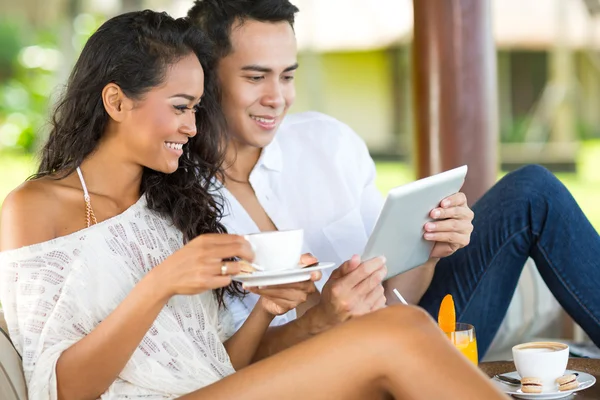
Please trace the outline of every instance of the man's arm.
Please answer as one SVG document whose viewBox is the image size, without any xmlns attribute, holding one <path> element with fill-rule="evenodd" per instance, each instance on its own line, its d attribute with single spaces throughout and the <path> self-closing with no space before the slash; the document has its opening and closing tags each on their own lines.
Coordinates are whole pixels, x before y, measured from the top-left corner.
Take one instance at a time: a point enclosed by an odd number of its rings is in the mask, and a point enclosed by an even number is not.
<svg viewBox="0 0 600 400">
<path fill-rule="evenodd" d="M 418 304 L 425 292 L 428 288 L 432 280 L 436 265 L 439 260 L 438 258 L 430 258 L 426 263 L 416 268 L 386 280 L 383 284 L 388 305 L 399 303 L 392 289 L 397 289 L 409 304 Z"/>
<path fill-rule="evenodd" d="M 317 305 L 309 309 L 300 317 L 284 325 L 269 328 L 263 337 L 255 354 L 254 361 L 258 361 L 283 350 L 316 335 L 353 317 L 366 314 L 385 305 L 385 299 L 381 282 L 387 271 L 385 267 L 385 259 L 380 257 L 360 263 L 359 256 L 355 256 L 335 270 L 324 287 Z"/>
</svg>

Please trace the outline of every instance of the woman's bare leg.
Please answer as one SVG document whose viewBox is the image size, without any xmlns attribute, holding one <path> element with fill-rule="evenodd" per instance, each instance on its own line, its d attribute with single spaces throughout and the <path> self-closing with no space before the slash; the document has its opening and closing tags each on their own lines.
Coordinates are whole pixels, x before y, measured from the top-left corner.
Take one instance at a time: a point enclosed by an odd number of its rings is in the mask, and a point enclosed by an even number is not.
<svg viewBox="0 0 600 400">
<path fill-rule="evenodd" d="M 387 393 L 397 399 L 506 399 L 477 368 L 459 354 L 424 311 L 415 307 L 395 306 L 350 321 L 282 352 L 246 368 L 216 383 L 182 398 L 187 400 L 243 398 L 247 400 L 268 398 L 297 400 L 336 399 L 365 399 L 378 398 Z"/>
</svg>

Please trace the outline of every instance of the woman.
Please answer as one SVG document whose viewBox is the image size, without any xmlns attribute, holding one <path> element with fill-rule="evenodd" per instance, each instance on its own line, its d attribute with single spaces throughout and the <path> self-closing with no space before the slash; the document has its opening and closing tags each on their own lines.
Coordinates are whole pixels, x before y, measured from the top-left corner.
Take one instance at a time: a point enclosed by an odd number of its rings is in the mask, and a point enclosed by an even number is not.
<svg viewBox="0 0 600 400">
<path fill-rule="evenodd" d="M 449 393 L 446 398 L 470 397 L 501 398 L 488 381 L 464 360 L 423 313 L 407 307 L 392 313 L 386 311 L 352 322 L 272 358 L 248 367 L 261 337 L 276 314 L 284 313 L 304 300 L 312 285 L 307 283 L 269 291 L 270 298 L 263 296 L 242 328 L 234 336 L 222 296 L 237 294 L 229 283 L 241 267 L 235 262 L 223 262 L 234 257 L 253 260 L 252 249 L 242 237 L 220 233 L 220 205 L 208 190 L 220 166 L 221 121 L 213 90 L 206 39 L 186 22 L 148 11 L 124 14 L 108 21 L 89 39 L 73 71 L 63 99 L 54 115 L 52 131 L 43 152 L 38 175 L 11 193 L 3 205 L 0 251 L 0 293 L 12 339 L 22 355 L 30 399 L 173 398 L 203 399 L 208 398 L 361 398 L 388 393 L 398 398 L 430 398 Z M 417 382 L 419 373 L 437 380 L 446 389 L 421 388 Z M 443 358 L 446 366 L 431 374 L 430 367 Z M 325 386 L 305 385 L 320 380 Z"/>
</svg>

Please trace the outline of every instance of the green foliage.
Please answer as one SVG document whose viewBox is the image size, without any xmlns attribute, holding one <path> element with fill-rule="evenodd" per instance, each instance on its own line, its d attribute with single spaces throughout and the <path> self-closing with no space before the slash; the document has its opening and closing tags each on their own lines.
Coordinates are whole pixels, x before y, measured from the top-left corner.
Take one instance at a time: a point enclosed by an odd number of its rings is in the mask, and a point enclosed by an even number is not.
<svg viewBox="0 0 600 400">
<path fill-rule="evenodd" d="M 64 30 L 54 26 L 44 30 L 33 31 L 22 29 L 23 24 L 0 19 L 0 150 L 33 152 L 44 135 L 45 122 L 49 120 L 51 99 L 56 92 L 59 82 L 57 72 L 72 68 L 59 49 L 59 34 L 64 34 Z M 76 52 L 80 51 L 89 36 L 97 29 L 103 18 L 81 13 L 73 21 L 73 35 L 68 46 L 73 46 Z"/>
<path fill-rule="evenodd" d="M 20 25 L 7 21 L 0 21 L 0 70 L 0 117 L 0 149 L 8 149 L 33 151 L 36 143 L 36 137 L 47 114 L 48 96 L 55 84 L 54 77 L 54 71 L 60 62 L 60 54 L 56 48 L 56 35 L 52 36 L 44 32 L 34 33 L 30 31 L 27 37 L 23 35 Z M 44 43 L 44 45 L 29 45 L 32 43 Z"/>
<path fill-rule="evenodd" d="M 15 67 L 15 61 L 22 46 L 19 25 L 7 20 L 1 19 L 0 22 L 0 82 L 11 76 Z"/>
</svg>

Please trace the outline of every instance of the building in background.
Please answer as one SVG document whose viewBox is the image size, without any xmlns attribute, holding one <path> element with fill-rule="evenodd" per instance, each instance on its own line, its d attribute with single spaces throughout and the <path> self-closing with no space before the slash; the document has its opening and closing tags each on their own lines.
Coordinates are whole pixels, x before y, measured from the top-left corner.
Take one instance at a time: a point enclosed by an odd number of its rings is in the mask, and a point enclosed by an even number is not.
<svg viewBox="0 0 600 400">
<path fill-rule="evenodd" d="M 570 167 L 577 153 L 577 138 L 600 137 L 600 63 L 597 52 L 600 45 L 600 23 L 590 12 L 598 0 L 492 0 L 493 27 L 498 53 L 498 76 L 501 147 L 501 159 L 507 163 L 544 162 Z M 347 123 L 363 137 L 374 155 L 383 157 L 408 158 L 412 151 L 411 46 L 413 26 L 412 0 L 292 0 L 301 10 L 297 18 L 296 29 L 300 51 L 297 81 L 297 102 L 291 111 L 317 110 L 331 115 Z M 60 27 L 58 46 L 62 55 L 55 82 L 63 82 L 82 42 L 77 36 L 86 20 L 78 16 L 91 14 L 97 16 L 97 21 L 123 11 L 147 7 L 165 10 L 176 16 L 183 16 L 191 4 L 190 0 L 24 0 L 19 2 L 3 2 L 0 11 L 32 29 Z M 6 118 L 0 108 L 0 129 Z"/>
</svg>

